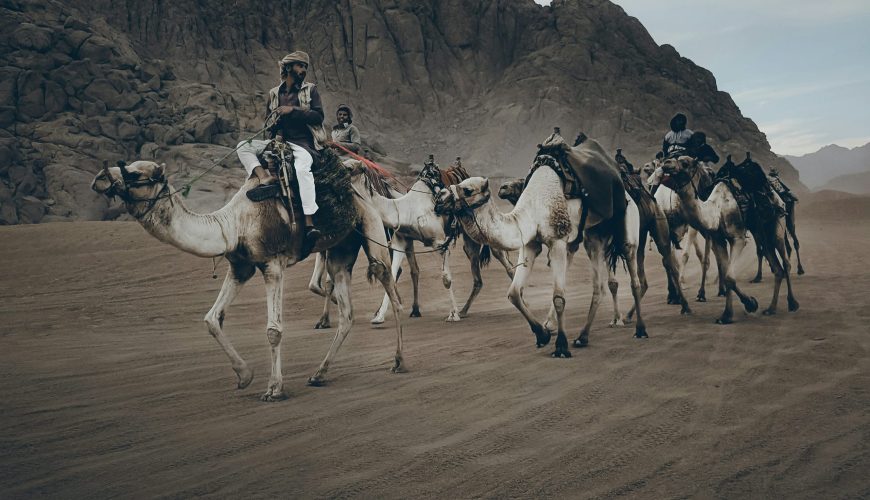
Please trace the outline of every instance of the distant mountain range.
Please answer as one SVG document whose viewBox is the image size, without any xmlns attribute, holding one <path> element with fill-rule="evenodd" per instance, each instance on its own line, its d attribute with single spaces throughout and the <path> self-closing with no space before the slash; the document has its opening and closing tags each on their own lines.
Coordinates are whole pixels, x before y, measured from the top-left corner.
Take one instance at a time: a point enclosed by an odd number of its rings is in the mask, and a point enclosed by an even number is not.
<svg viewBox="0 0 870 500">
<path fill-rule="evenodd" d="M 815 152 L 800 156 L 784 156 L 799 172 L 801 181 L 812 189 L 833 189 L 864 193 L 870 192 L 867 181 L 862 184 L 866 187 L 861 188 L 860 184 L 849 188 L 849 181 L 855 181 L 861 178 L 863 173 L 865 178 L 870 179 L 870 142 L 862 146 L 850 149 L 834 144 L 826 146 Z M 864 189 L 859 191 L 854 189 Z"/>
</svg>

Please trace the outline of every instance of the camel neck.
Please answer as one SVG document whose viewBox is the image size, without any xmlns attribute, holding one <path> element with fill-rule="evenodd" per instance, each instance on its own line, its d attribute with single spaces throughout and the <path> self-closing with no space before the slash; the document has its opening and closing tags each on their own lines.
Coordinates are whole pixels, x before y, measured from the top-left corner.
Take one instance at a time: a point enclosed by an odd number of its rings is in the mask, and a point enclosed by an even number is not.
<svg viewBox="0 0 870 500">
<path fill-rule="evenodd" d="M 490 245 L 495 248 L 503 250 L 516 250 L 524 246 L 529 238 L 523 236 L 516 209 L 507 214 L 498 210 L 494 203 L 490 200 L 482 206 L 471 212 L 466 211 L 459 214 L 458 217 L 466 233 L 474 240 Z"/>
<path fill-rule="evenodd" d="M 191 211 L 183 204 L 181 196 L 176 193 L 169 198 L 163 199 L 157 202 L 152 210 L 139 220 L 140 224 L 151 234 L 158 239 L 191 254 L 203 257 L 210 257 L 219 256 L 231 250 L 230 245 L 237 239 L 229 221 L 225 215 L 232 202 L 220 210 L 210 214 L 197 214 Z"/>
<path fill-rule="evenodd" d="M 434 210 L 434 201 L 425 184 L 419 181 L 413 184 L 408 192 L 399 198 L 391 199 L 374 192 L 372 196 L 372 203 L 386 225 L 392 228 L 414 225 L 418 223 L 417 219 L 421 212 Z"/>
<path fill-rule="evenodd" d="M 691 226 L 700 231 L 706 234 L 718 231 L 720 227 L 720 218 L 712 199 L 705 201 L 701 201 L 695 194 L 691 183 L 677 190 L 683 214 Z"/>
</svg>

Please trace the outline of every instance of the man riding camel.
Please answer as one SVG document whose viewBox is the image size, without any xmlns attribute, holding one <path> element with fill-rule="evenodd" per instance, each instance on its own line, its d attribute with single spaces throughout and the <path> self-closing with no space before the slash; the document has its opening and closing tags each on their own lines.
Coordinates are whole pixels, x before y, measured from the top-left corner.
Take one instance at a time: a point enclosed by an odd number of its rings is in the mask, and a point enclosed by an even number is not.
<svg viewBox="0 0 870 500">
<path fill-rule="evenodd" d="M 670 130 L 665 136 L 662 145 L 662 151 L 665 157 L 674 155 L 682 152 L 686 150 L 693 132 L 687 128 L 687 117 L 681 113 L 677 113 L 670 121 Z"/>
<path fill-rule="evenodd" d="M 299 187 L 299 194 L 306 225 L 305 244 L 310 248 L 320 236 L 320 231 L 314 228 L 312 216 L 318 211 L 312 166 L 328 137 L 322 125 L 324 117 L 320 96 L 314 84 L 305 81 L 309 64 L 309 55 L 301 50 L 287 55 L 278 63 L 282 80 L 281 84 L 270 90 L 266 110 L 266 128 L 270 138 L 286 141 L 293 151 L 295 170 Z M 271 141 L 254 140 L 239 144 L 238 156 L 249 175 L 255 174 L 261 184 L 245 193 L 253 201 L 261 201 L 278 196 L 281 191 L 276 177 L 261 165 L 258 157 Z"/>
<path fill-rule="evenodd" d="M 357 127 L 352 124 L 353 118 L 353 113 L 350 107 L 346 104 L 340 104 L 337 109 L 336 114 L 336 118 L 337 124 L 332 127 L 331 136 L 333 144 L 339 145 L 345 149 L 357 154 L 362 153 L 361 138 L 360 133 Z M 347 154 L 341 149 L 337 148 L 339 156 Z"/>
</svg>

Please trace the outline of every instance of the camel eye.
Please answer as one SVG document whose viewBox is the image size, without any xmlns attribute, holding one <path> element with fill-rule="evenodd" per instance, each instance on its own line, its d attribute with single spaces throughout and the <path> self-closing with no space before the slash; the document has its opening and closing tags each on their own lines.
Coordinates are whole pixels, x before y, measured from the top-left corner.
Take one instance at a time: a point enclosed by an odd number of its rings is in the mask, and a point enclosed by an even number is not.
<svg viewBox="0 0 870 500">
<path fill-rule="evenodd" d="M 472 196 L 474 193 L 474 191 L 470 188 L 463 188 L 463 192 L 466 197 Z"/>
</svg>

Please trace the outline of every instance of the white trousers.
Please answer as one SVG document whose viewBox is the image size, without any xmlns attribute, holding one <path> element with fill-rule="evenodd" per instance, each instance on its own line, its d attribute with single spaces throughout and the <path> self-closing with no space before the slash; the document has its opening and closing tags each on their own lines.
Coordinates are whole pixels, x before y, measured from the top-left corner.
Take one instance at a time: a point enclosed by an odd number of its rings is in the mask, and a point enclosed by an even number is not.
<svg viewBox="0 0 870 500">
<path fill-rule="evenodd" d="M 294 165 L 296 173 L 303 212 L 306 215 L 314 215 L 318 209 L 313 175 L 311 171 L 313 159 L 309 152 L 300 146 L 288 142 L 292 149 L 294 156 Z M 270 141 L 262 140 L 253 140 L 239 143 L 237 153 L 240 160 L 249 176 L 253 173 L 254 167 L 261 166 L 257 156 L 263 152 Z"/>
</svg>

